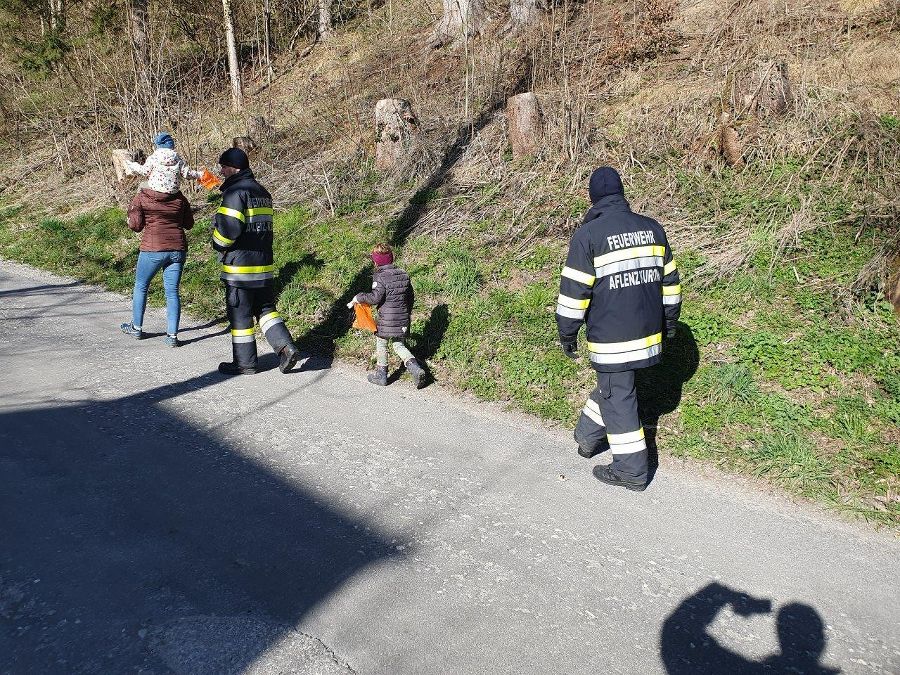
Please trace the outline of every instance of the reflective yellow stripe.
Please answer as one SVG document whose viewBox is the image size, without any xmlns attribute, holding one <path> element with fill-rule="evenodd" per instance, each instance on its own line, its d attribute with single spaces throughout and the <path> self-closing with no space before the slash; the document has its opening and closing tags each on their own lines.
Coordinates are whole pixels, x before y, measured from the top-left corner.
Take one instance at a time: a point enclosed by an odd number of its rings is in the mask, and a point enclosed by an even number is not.
<svg viewBox="0 0 900 675">
<path fill-rule="evenodd" d="M 607 436 L 610 444 L 618 444 L 629 443 L 639 441 L 645 438 L 645 433 L 643 427 L 636 431 L 619 434 L 608 433 Z"/>
<path fill-rule="evenodd" d="M 675 260 L 673 258 L 669 263 L 665 264 L 664 269 L 664 274 L 667 275 L 671 273 L 677 269 L 677 265 Z"/>
<path fill-rule="evenodd" d="M 662 342 L 662 334 L 658 333 L 648 337 L 630 341 L 615 343 L 598 343 L 588 342 L 588 347 L 591 352 L 608 354 L 631 351 L 648 348 Z"/>
<path fill-rule="evenodd" d="M 586 285 L 591 286 L 594 284 L 595 280 L 594 276 L 566 266 L 562 269 L 561 276 L 565 277 Z"/>
<path fill-rule="evenodd" d="M 279 318 L 280 314 L 277 312 L 272 312 L 262 316 L 259 320 L 259 324 L 261 325 L 272 319 Z"/>
<path fill-rule="evenodd" d="M 681 291 L 681 284 L 677 284 L 669 286 L 664 285 L 662 288 L 662 292 L 664 296 L 680 295 Z"/>
<path fill-rule="evenodd" d="M 560 294 L 558 298 L 558 303 L 564 306 L 575 309 L 585 309 L 589 307 L 590 303 L 590 299 L 586 299 L 582 300 L 573 298 Z"/>
<path fill-rule="evenodd" d="M 244 214 L 240 211 L 226 207 L 222 206 L 218 208 L 217 213 L 232 217 L 237 219 L 241 221 L 241 222 L 245 222 L 245 218 Z"/>
<path fill-rule="evenodd" d="M 274 210 L 270 207 L 261 207 L 257 208 L 251 208 L 247 210 L 246 215 L 249 216 L 269 215 L 270 216 L 274 215 Z"/>
<path fill-rule="evenodd" d="M 665 246 L 653 245 L 651 246 L 644 246 L 621 250 L 605 254 L 594 258 L 594 264 L 595 268 L 600 268 L 608 264 L 634 258 L 649 257 L 657 256 L 662 258 L 665 254 Z"/>
<path fill-rule="evenodd" d="M 248 336 L 254 334 L 254 328 L 249 328 L 247 329 L 231 329 L 231 336 Z"/>
<path fill-rule="evenodd" d="M 237 266 L 223 265 L 222 268 L 223 272 L 235 274 L 249 274 L 270 272 L 274 272 L 274 265 L 258 266 Z"/>
<path fill-rule="evenodd" d="M 215 228 L 213 231 L 213 236 L 214 240 L 220 244 L 225 246 L 229 246 L 234 243 L 235 240 L 227 238 L 218 232 Z"/>
</svg>

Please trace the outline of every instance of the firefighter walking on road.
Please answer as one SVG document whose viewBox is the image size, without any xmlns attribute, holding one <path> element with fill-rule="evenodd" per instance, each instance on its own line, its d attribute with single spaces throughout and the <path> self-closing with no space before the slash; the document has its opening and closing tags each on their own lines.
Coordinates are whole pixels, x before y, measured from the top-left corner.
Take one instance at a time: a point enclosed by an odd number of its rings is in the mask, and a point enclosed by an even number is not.
<svg viewBox="0 0 900 675">
<path fill-rule="evenodd" d="M 592 205 L 571 241 L 566 263 L 562 271 L 556 316 L 562 349 L 569 358 L 577 358 L 577 334 L 585 323 L 591 363 L 597 372 L 598 384 L 586 402 L 575 431 L 579 454 L 589 459 L 603 450 L 602 444 L 607 441 L 612 454 L 612 464 L 595 466 L 593 474 L 601 482 L 638 491 L 645 490 L 648 478 L 648 451 L 644 431 L 639 417 L 635 387 L 635 370 L 659 363 L 663 340 L 674 337 L 681 307 L 681 290 L 679 274 L 664 230 L 656 220 L 632 212 L 625 198 L 621 178 L 613 168 L 601 167 L 591 174 L 589 189 Z"/>
<path fill-rule="evenodd" d="M 221 278 L 225 285 L 226 304 L 232 343 L 233 361 L 219 364 L 219 371 L 228 375 L 257 373 L 257 352 L 254 325 L 254 319 L 268 342 L 280 359 L 279 368 L 285 374 L 296 364 L 299 353 L 275 305 L 273 252 L 273 211 L 271 195 L 255 180 L 245 151 L 232 147 L 221 155 L 219 162 L 224 180 L 221 186 L 222 204 L 214 217 L 212 243 L 219 255 L 222 266 Z"/>
</svg>

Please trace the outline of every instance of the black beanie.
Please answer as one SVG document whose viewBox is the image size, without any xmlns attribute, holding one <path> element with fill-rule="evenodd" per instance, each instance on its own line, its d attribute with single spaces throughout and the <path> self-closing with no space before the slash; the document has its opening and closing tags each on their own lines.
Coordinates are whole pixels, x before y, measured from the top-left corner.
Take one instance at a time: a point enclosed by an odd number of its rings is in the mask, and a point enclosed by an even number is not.
<svg viewBox="0 0 900 675">
<path fill-rule="evenodd" d="M 624 194 L 624 188 L 620 176 L 616 170 L 610 167 L 600 167 L 593 172 L 590 178 L 589 185 L 589 195 L 592 203 L 595 203 L 605 196 L 616 194 Z"/>
<path fill-rule="evenodd" d="M 232 167 L 239 170 L 243 170 L 249 168 L 250 165 L 248 156 L 242 149 L 233 147 L 222 153 L 218 161 L 219 165 Z"/>
</svg>

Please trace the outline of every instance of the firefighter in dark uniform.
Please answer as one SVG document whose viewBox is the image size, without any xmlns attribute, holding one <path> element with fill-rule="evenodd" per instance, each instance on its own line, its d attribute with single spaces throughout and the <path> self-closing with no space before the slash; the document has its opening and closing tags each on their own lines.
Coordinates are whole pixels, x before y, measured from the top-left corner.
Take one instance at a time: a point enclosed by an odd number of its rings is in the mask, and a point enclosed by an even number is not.
<svg viewBox="0 0 900 675">
<path fill-rule="evenodd" d="M 219 364 L 219 371 L 228 375 L 257 373 L 257 352 L 254 325 L 254 319 L 268 342 L 280 358 L 279 369 L 286 374 L 296 363 L 299 353 L 275 305 L 273 252 L 273 211 L 271 195 L 255 180 L 245 151 L 232 147 L 221 155 L 219 162 L 224 180 L 221 186 L 222 203 L 213 220 L 212 246 L 218 251 L 222 268 L 221 277 L 225 287 L 226 304 L 232 343 L 233 361 Z"/>
<path fill-rule="evenodd" d="M 621 178 L 613 168 L 601 167 L 592 174 L 589 188 L 592 205 L 571 241 L 566 263 L 562 271 L 556 316 L 561 344 L 565 355 L 577 358 L 577 334 L 585 323 L 591 363 L 597 372 L 598 384 L 584 407 L 575 431 L 579 454 L 589 459 L 601 451 L 601 445 L 606 439 L 612 454 L 612 465 L 594 467 L 594 476 L 602 482 L 639 491 L 646 489 L 648 473 L 648 450 L 639 416 L 635 388 L 635 370 L 659 363 L 663 338 L 674 338 L 681 307 L 681 288 L 678 270 L 663 228 L 655 220 L 632 212 L 625 198 Z"/>
</svg>

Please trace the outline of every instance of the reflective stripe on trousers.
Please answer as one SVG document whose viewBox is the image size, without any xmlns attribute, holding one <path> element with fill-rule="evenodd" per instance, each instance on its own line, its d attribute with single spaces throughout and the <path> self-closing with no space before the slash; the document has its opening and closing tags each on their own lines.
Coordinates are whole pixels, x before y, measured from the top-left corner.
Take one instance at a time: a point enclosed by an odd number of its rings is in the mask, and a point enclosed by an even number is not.
<svg viewBox="0 0 900 675">
<path fill-rule="evenodd" d="M 225 285 L 226 307 L 231 329 L 232 346 L 234 362 L 245 368 L 257 367 L 257 349 L 254 325 L 254 319 L 258 319 L 261 330 L 275 353 L 279 353 L 286 345 L 294 343 L 282 319 L 276 310 L 274 289 L 270 286 L 259 288 L 242 288 Z"/>
<path fill-rule="evenodd" d="M 598 383 L 585 405 L 576 428 L 575 435 L 580 445 L 586 450 L 598 450 L 604 439 L 608 440 L 613 459 L 612 468 L 616 474 L 629 480 L 647 481 L 648 453 L 644 431 L 638 413 L 634 370 L 612 373 L 597 373 Z"/>
</svg>

